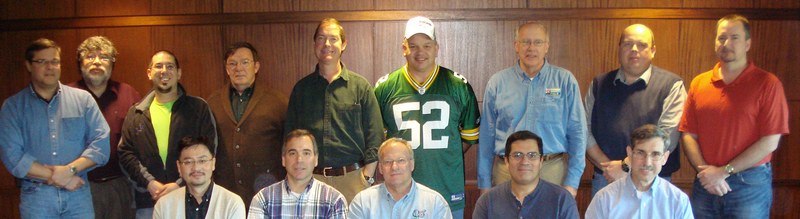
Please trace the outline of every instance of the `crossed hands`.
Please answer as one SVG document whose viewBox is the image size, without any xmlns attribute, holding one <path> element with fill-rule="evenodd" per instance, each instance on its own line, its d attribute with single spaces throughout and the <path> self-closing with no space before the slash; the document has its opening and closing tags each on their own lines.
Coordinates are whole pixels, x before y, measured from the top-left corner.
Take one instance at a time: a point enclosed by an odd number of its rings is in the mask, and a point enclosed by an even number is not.
<svg viewBox="0 0 800 219">
<path fill-rule="evenodd" d="M 603 175 L 605 179 L 609 184 L 623 177 L 628 173 L 624 171 L 621 169 L 622 164 L 621 160 L 614 160 L 606 162 L 602 162 L 600 167 L 603 171 Z"/>
<path fill-rule="evenodd" d="M 155 180 L 152 180 L 148 185 L 147 189 L 154 200 L 157 200 L 172 191 L 176 189 L 180 188 L 180 186 L 173 182 L 171 183 L 163 184 Z"/>
<path fill-rule="evenodd" d="M 82 178 L 74 174 L 70 171 L 69 167 L 65 166 L 56 166 L 44 165 L 53 172 L 48 180 L 47 184 L 59 188 L 63 188 L 73 192 L 75 191 L 86 183 Z"/>
<path fill-rule="evenodd" d="M 697 177 L 700 181 L 703 187 L 711 194 L 719 196 L 722 196 L 731 191 L 732 191 L 729 185 L 725 180 L 726 178 L 730 176 L 722 167 L 720 167 L 709 165 L 702 165 L 697 168 L 701 171 L 697 174 Z"/>
</svg>

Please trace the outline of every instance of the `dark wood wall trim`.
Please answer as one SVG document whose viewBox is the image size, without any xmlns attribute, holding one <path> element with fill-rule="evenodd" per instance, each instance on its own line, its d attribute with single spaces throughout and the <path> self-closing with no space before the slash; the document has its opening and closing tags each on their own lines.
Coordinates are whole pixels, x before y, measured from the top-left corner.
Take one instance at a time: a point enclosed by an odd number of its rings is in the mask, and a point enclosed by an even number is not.
<svg viewBox="0 0 800 219">
<path fill-rule="evenodd" d="M 800 187 L 800 180 L 796 179 L 773 179 L 773 188 L 790 187 Z M 690 189 L 694 186 L 692 180 L 673 180 L 673 184 L 680 188 L 686 189 Z M 465 190 L 478 190 L 477 185 L 477 180 L 465 180 Z M 580 184 L 580 188 L 591 188 L 591 179 L 582 179 Z"/>
<path fill-rule="evenodd" d="M 753 20 L 800 20 L 800 9 L 613 9 L 592 9 L 475 9 L 453 10 L 431 10 L 415 11 L 411 10 L 365 11 L 275 12 L 251 13 L 230 13 L 175 15 L 141 16 L 121 16 L 107 17 L 4 20 L 0 21 L 0 28 L 4 31 L 56 29 L 91 28 L 150 26 L 220 25 L 225 24 L 254 24 L 300 22 L 316 22 L 328 17 L 334 17 L 341 21 L 404 21 L 414 16 L 426 16 L 433 20 L 446 21 L 520 20 L 571 20 L 604 19 L 711 19 L 715 20 L 727 14 L 736 13 L 742 14 Z"/>
</svg>

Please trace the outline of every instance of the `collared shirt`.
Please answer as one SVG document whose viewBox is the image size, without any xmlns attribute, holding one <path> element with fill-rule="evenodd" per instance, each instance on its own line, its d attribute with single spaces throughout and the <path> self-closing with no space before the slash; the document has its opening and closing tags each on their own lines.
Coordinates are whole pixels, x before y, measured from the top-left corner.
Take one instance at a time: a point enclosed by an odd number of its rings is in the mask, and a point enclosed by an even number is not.
<svg viewBox="0 0 800 219">
<path fill-rule="evenodd" d="M 589 205 L 585 216 L 587 219 L 602 218 L 638 218 L 647 219 L 651 218 L 676 219 L 693 219 L 694 217 L 692 212 L 691 203 L 687 195 L 678 188 L 669 182 L 659 177 L 655 178 L 649 190 L 644 192 L 638 192 L 634 185 L 630 173 L 622 179 L 616 181 L 600 190 L 594 197 Z"/>
<path fill-rule="evenodd" d="M 94 99 L 85 91 L 75 88 L 64 86 L 59 83 L 58 89 L 49 103 L 39 98 L 31 85 L 6 100 L 0 111 L 0 142 L 2 161 L 11 174 L 18 178 L 31 179 L 26 177 L 34 161 L 44 165 L 65 165 L 83 156 L 101 166 L 105 165 L 109 157 L 109 128 Z M 83 180 L 88 180 L 85 172 L 93 168 L 77 173 Z"/>
<path fill-rule="evenodd" d="M 412 178 L 410 191 L 397 202 L 386 187 L 385 183 L 368 188 L 357 194 L 350 204 L 348 218 L 352 219 L 365 218 L 388 218 L 395 219 L 418 218 L 428 218 L 435 219 L 452 218 L 452 214 L 446 200 L 437 192 L 421 184 L 417 183 Z"/>
<path fill-rule="evenodd" d="M 676 148 L 679 141 L 680 132 L 677 132 L 678 125 L 680 121 L 683 110 L 684 104 L 687 94 L 682 80 L 672 85 L 672 88 L 664 102 L 662 114 L 658 121 L 657 126 L 669 133 L 671 143 L 668 150 L 672 151 Z M 585 101 L 588 132 L 587 144 L 587 148 L 597 145 L 597 142 L 591 131 L 591 125 L 592 111 L 595 104 L 595 99 L 594 95 L 591 91 L 595 85 L 591 83 L 586 95 Z M 637 80 L 628 83 L 621 69 L 618 69 L 616 74 L 615 85 L 630 85 L 638 81 L 644 81 L 645 84 L 649 84 L 653 66 L 651 65 Z"/>
<path fill-rule="evenodd" d="M 187 219 L 203 219 L 206 217 L 209 206 L 213 188 L 213 181 L 208 187 L 206 191 L 203 195 L 201 199 L 201 203 L 197 203 L 196 198 L 191 194 L 188 185 L 186 188 L 186 192 L 185 199 L 186 203 L 185 212 Z"/>
<path fill-rule="evenodd" d="M 341 219 L 346 218 L 347 212 L 347 204 L 345 198 L 334 188 L 324 183 L 318 181 L 312 177 L 305 189 L 302 193 L 298 194 L 291 191 L 289 184 L 286 179 L 263 189 L 254 197 L 251 203 L 248 215 L 249 219 L 279 218 L 322 219 Z"/>
<path fill-rule="evenodd" d="M 230 93 L 230 97 L 233 114 L 237 121 L 239 121 L 245 112 L 248 104 L 252 96 L 255 84 L 255 81 L 251 86 L 247 88 L 240 94 L 234 87 L 230 87 L 231 91 Z"/>
<path fill-rule="evenodd" d="M 496 219 L 517 218 L 521 219 L 536 218 L 563 218 L 576 219 L 580 218 L 578 213 L 576 201 L 568 191 L 564 188 L 546 181 L 539 178 L 539 183 L 532 193 L 528 195 L 523 199 L 523 203 L 519 202 L 511 190 L 511 181 L 508 181 L 493 188 L 486 193 L 480 196 L 475 206 L 472 219 Z"/>
<path fill-rule="evenodd" d="M 121 137 L 121 131 L 124 119 L 129 108 L 141 99 L 140 95 L 134 88 L 127 84 L 118 82 L 112 80 L 108 80 L 105 92 L 99 97 L 89 90 L 84 80 L 80 80 L 67 85 L 85 90 L 90 93 L 97 103 L 110 129 L 110 133 L 109 137 L 110 141 L 110 153 L 108 163 L 112 165 L 105 165 L 88 172 L 88 178 L 91 180 L 100 180 L 124 175 L 119 165 L 119 159 L 117 151 L 117 146 Z"/>
<path fill-rule="evenodd" d="M 298 129 L 306 129 L 313 134 L 319 148 L 319 167 L 332 167 L 337 168 L 353 164 L 363 160 L 367 164 L 377 161 L 377 150 L 384 138 L 381 113 L 371 84 L 361 76 L 346 69 L 344 64 L 341 64 L 342 69 L 339 77 L 330 83 L 319 72 L 318 66 L 315 72 L 305 77 L 296 83 L 290 97 L 287 113 L 285 133 Z"/>
<path fill-rule="evenodd" d="M 584 109 L 577 81 L 570 71 L 559 67 L 550 65 L 545 58 L 545 64 L 536 76 L 529 78 L 521 68 L 517 65 L 499 72 L 492 76 L 485 91 L 481 120 L 479 148 L 477 163 L 479 188 L 491 188 L 492 165 L 496 155 L 503 155 L 507 137 L 517 131 L 529 130 L 541 137 L 543 141 L 543 153 L 548 154 L 565 152 L 569 153 L 568 167 L 564 184 L 578 189 L 581 176 L 585 167 L 585 153 L 587 129 Z"/>
</svg>

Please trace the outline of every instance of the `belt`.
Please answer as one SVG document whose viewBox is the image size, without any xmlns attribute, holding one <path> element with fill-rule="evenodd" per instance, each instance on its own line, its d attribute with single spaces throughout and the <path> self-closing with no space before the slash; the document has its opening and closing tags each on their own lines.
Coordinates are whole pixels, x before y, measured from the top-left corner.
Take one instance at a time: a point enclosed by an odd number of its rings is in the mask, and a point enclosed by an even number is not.
<svg viewBox="0 0 800 219">
<path fill-rule="evenodd" d="M 547 154 L 542 156 L 543 160 L 542 162 L 558 158 L 562 157 L 565 153 L 563 152 L 561 153 L 555 153 Z M 497 155 L 498 158 L 502 160 L 504 160 L 505 156 L 503 155 Z"/>
<path fill-rule="evenodd" d="M 347 166 L 335 168 L 329 167 L 318 167 L 314 168 L 313 173 L 315 174 L 322 175 L 326 177 L 333 176 L 340 176 L 345 174 L 345 173 L 354 171 L 359 169 L 365 166 L 364 162 L 363 161 L 359 161 L 359 162 Z"/>
<path fill-rule="evenodd" d="M 110 181 L 115 179 L 121 177 L 121 175 L 116 175 L 118 176 L 104 177 L 106 178 L 94 179 L 89 179 L 89 181 L 97 183 L 101 183 Z"/>
</svg>

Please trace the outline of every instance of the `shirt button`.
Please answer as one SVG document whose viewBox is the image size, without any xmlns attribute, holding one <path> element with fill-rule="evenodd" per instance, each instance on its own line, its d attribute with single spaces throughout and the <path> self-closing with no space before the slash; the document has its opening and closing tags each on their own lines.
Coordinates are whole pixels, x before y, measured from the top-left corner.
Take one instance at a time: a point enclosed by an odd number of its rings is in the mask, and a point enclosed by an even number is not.
<svg viewBox="0 0 800 219">
<path fill-rule="evenodd" d="M 57 136 L 53 135 L 52 134 L 51 138 L 55 138 Z"/>
<path fill-rule="evenodd" d="M 241 167 L 241 164 L 239 163 L 236 164 L 237 167 Z"/>
<path fill-rule="evenodd" d="M 52 118 L 50 121 L 51 123 L 55 121 L 53 120 Z"/>
<path fill-rule="evenodd" d="M 241 129 L 237 127 L 236 131 L 239 132 L 240 130 Z"/>
<path fill-rule="evenodd" d="M 242 183 L 241 179 L 240 181 L 239 179 L 237 183 L 241 185 Z"/>
<path fill-rule="evenodd" d="M 238 145 L 236 145 L 235 148 L 237 150 L 241 147 Z"/>
<path fill-rule="evenodd" d="M 55 156 L 57 155 L 57 152 L 55 152 L 51 153 Z"/>
<path fill-rule="evenodd" d="M 265 171 L 268 173 L 271 171 L 268 169 Z"/>
</svg>

